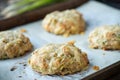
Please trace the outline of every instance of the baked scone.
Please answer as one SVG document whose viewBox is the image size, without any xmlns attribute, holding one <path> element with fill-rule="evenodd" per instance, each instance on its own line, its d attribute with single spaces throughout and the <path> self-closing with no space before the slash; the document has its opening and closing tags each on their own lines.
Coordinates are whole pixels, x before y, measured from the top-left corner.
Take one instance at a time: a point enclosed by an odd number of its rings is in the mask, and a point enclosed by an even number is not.
<svg viewBox="0 0 120 80">
<path fill-rule="evenodd" d="M 85 22 L 82 16 L 82 14 L 81 14 L 77 11 L 73 9 L 71 10 L 59 11 L 55 11 L 47 15 L 46 16 L 43 20 L 43 23 L 42 23 L 45 30 L 52 33 L 59 35 L 69 36 L 71 34 L 80 34 L 78 33 L 84 32 L 85 28 Z"/>
<path fill-rule="evenodd" d="M 90 34 L 89 37 L 90 47 L 93 48 L 100 48 L 106 50 L 120 50 L 120 25 L 106 25 L 104 26 L 98 27 L 93 30 Z"/>
<path fill-rule="evenodd" d="M 21 33 L 17 31 L 3 31 L 1 32 L 0 33 L 0 59 L 4 59 L 17 57 L 22 55 L 26 53 L 24 52 L 31 50 L 32 49 L 32 45 L 29 39 L 26 37 Z"/>
<path fill-rule="evenodd" d="M 43 47 L 38 49 L 33 52 L 31 57 L 28 62 L 29 64 L 33 69 L 34 70 L 43 74 L 47 74 L 51 75 L 54 74 L 61 75 L 70 74 L 80 71 L 87 69 L 89 63 L 86 53 L 82 52 L 81 50 L 76 47 L 75 48 L 74 42 L 69 42 L 65 44 L 49 44 Z"/>
</svg>

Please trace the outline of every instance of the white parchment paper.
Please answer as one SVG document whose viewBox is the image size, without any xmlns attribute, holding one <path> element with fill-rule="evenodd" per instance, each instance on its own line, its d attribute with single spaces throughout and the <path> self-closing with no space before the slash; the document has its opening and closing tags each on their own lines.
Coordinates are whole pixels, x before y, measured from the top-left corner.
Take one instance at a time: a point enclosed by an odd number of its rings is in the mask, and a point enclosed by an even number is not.
<svg viewBox="0 0 120 80">
<path fill-rule="evenodd" d="M 91 49 L 87 46 L 89 46 L 87 39 L 88 41 L 88 36 L 91 30 L 92 30 L 96 27 L 101 25 L 112 24 L 120 24 L 120 10 L 115 9 L 100 3 L 95 1 L 90 1 L 75 9 L 82 13 L 87 25 L 86 31 L 84 35 L 73 35 L 67 38 L 66 38 L 62 36 L 57 36 L 53 34 L 47 32 L 43 29 L 41 24 L 41 20 L 36 22 L 35 22 L 12 29 L 13 30 L 19 30 L 23 28 L 27 30 L 28 31 L 24 34 L 29 37 L 31 41 L 34 46 L 34 50 L 37 48 L 41 47 L 46 44 L 51 43 L 63 43 L 72 40 L 76 40 L 76 46 L 80 48 L 83 51 L 87 53 L 90 62 L 89 69 L 86 71 L 70 75 L 62 76 L 53 75 L 53 76 L 46 75 L 42 75 L 39 73 L 35 72 L 28 66 L 27 61 L 30 56 L 32 51 L 27 54 L 24 56 L 18 58 L 5 60 L 0 60 L 0 80 L 79 80 L 86 76 L 91 74 L 95 72 L 97 72 L 92 69 L 92 67 L 95 65 L 99 66 L 100 68 L 101 69 L 106 67 L 118 61 L 120 61 L 120 51 L 107 51 Z M 10 70 L 14 67 L 15 67 L 14 71 L 12 71 Z"/>
</svg>

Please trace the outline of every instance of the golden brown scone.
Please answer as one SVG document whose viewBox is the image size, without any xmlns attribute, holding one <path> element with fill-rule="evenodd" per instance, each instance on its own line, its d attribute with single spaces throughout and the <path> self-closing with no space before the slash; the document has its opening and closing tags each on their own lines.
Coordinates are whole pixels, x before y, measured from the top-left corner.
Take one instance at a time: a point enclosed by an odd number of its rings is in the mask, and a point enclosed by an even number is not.
<svg viewBox="0 0 120 80">
<path fill-rule="evenodd" d="M 109 50 L 107 49 L 112 50 L 120 50 L 120 25 L 107 25 L 103 26 L 96 28 L 90 33 L 89 37 L 90 47 L 95 48 L 100 48 L 105 50 Z"/>
<path fill-rule="evenodd" d="M 3 31 L 1 32 L 0 33 L 0 59 L 4 59 L 17 57 L 22 55 L 26 53 L 24 52 L 31 50 L 32 49 L 32 45 L 29 39 L 26 37 L 21 33 L 17 31 Z"/>
<path fill-rule="evenodd" d="M 67 10 L 59 12 L 61 11 L 55 11 L 47 15 L 46 16 L 43 21 L 43 26 L 46 31 L 59 35 L 69 36 L 71 34 L 78 34 L 82 32 L 84 32 L 85 28 L 85 22 L 81 14 L 77 11 L 73 9 L 71 10 Z"/>
<path fill-rule="evenodd" d="M 30 57 L 28 64 L 29 62 L 29 64 L 34 70 L 43 74 L 47 74 L 51 75 L 54 74 L 61 75 L 70 74 L 80 71 L 87 69 L 89 63 L 86 53 L 83 52 L 74 45 L 74 42 L 69 42 L 65 44 L 49 44 L 38 49 L 33 52 L 31 58 Z"/>
</svg>

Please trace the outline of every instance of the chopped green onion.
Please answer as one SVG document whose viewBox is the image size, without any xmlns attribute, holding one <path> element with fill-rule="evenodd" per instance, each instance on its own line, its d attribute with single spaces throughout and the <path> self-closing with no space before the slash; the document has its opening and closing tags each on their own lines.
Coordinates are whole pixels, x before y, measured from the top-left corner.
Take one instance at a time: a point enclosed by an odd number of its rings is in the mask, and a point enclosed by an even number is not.
<svg viewBox="0 0 120 80">
<path fill-rule="evenodd" d="M 22 0 L 18 1 L 4 9 L 2 12 L 3 15 L 5 15 L 5 17 L 9 17 L 24 13 L 26 12 L 37 8 L 40 7 L 50 4 L 58 2 L 64 1 L 66 0 Z"/>
<path fill-rule="evenodd" d="M 16 10 L 24 6 L 33 2 L 35 1 L 33 0 L 22 0 L 20 1 L 15 3 L 5 8 L 2 12 L 2 14 L 6 14 L 11 11 Z"/>
</svg>

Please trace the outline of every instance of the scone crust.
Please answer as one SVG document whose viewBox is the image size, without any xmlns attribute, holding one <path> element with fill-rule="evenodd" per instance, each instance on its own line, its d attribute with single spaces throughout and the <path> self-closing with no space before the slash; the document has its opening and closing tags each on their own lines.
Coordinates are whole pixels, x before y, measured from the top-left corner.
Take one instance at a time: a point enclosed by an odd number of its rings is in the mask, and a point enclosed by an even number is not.
<svg viewBox="0 0 120 80">
<path fill-rule="evenodd" d="M 43 47 L 38 49 L 33 52 L 31 58 L 29 60 L 29 64 L 34 70 L 43 74 L 48 74 L 50 75 L 54 74 L 61 75 L 70 74 L 83 70 L 87 69 L 89 63 L 86 53 L 82 52 L 81 50 L 74 46 L 74 43 L 68 42 L 70 43 L 62 44 L 49 44 Z"/>
<path fill-rule="evenodd" d="M 120 25 L 104 25 L 106 26 L 102 26 L 95 29 L 90 33 L 89 37 L 90 47 L 93 48 L 100 48 L 106 50 L 120 50 Z"/>
<path fill-rule="evenodd" d="M 5 59 L 17 57 L 25 54 L 25 52 L 31 50 L 32 49 L 32 45 L 29 39 L 22 34 L 21 32 L 17 31 L 4 31 L 0 32 L 0 59 Z"/>
<path fill-rule="evenodd" d="M 71 10 L 67 10 L 59 12 L 61 11 L 55 11 L 47 15 L 46 16 L 43 21 L 43 26 L 46 31 L 59 35 L 69 36 L 71 34 L 78 34 L 82 32 L 84 32 L 85 28 L 85 22 L 81 14 L 77 11 L 73 9 Z"/>
</svg>

